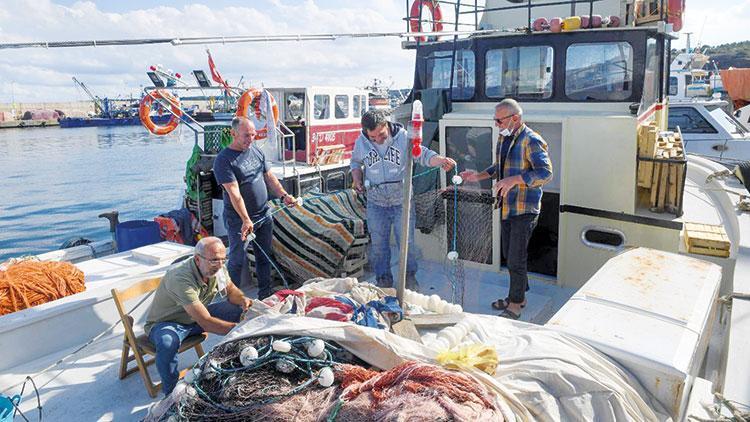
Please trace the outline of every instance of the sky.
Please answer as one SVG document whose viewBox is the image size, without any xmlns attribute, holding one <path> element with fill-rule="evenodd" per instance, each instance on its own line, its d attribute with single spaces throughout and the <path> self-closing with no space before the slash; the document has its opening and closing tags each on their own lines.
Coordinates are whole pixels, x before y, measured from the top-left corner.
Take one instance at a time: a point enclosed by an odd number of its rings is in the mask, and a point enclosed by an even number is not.
<svg viewBox="0 0 750 422">
<path fill-rule="evenodd" d="M 144 71 L 151 65 L 159 64 L 187 76 L 194 69 L 208 70 L 205 48 L 209 47 L 221 74 L 233 84 L 242 79 L 255 85 L 273 86 L 339 85 L 364 86 L 377 77 L 395 88 L 409 88 L 413 79 L 414 51 L 401 49 L 401 40 L 396 38 L 371 38 L 367 39 L 303 42 L 178 46 L 168 45 L 0 50 L 0 103 L 83 100 L 87 97 L 71 82 L 73 76 L 82 81 L 97 95 L 111 97 L 139 96 L 141 86 L 150 84 Z M 404 30 L 405 0 L 350 1 L 324 0 L 259 0 L 253 1 L 207 0 L 191 1 L 171 0 L 85 1 L 63 0 L 0 0 L 0 42 L 18 42 L 172 37 L 370 32 L 395 32 Z M 684 32 L 694 32 L 693 41 L 711 45 L 750 39 L 747 27 L 750 16 L 750 0 L 687 0 Z M 445 19 L 451 19 L 450 7 L 443 5 Z M 685 46 L 683 36 L 674 46 Z"/>
</svg>

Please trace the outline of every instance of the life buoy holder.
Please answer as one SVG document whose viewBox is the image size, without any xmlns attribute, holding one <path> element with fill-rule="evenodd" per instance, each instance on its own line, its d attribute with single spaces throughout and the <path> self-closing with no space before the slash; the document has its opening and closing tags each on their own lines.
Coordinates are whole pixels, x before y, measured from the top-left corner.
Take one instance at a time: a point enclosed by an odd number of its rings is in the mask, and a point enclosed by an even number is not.
<svg viewBox="0 0 750 422">
<path fill-rule="evenodd" d="M 268 126 L 267 128 L 268 110 L 262 110 L 262 103 L 261 99 L 263 90 L 256 88 L 250 88 L 241 95 L 238 101 L 237 106 L 236 116 L 246 117 L 253 121 L 256 128 L 256 139 L 264 139 L 268 137 Z M 278 106 L 275 99 L 270 92 L 266 91 L 270 99 L 273 119 L 272 127 L 276 126 L 279 116 Z M 249 112 L 252 105 L 252 113 Z M 255 104 L 253 105 L 254 100 Z"/>
<path fill-rule="evenodd" d="M 439 32 L 443 30 L 442 17 L 442 13 L 438 2 L 431 0 L 415 0 L 411 6 L 409 20 L 410 24 L 409 26 L 411 32 L 422 32 L 421 18 L 420 9 L 426 7 L 429 9 L 432 19 L 432 32 Z M 427 40 L 427 38 L 423 36 L 416 37 L 418 40 L 423 42 Z"/>
<path fill-rule="evenodd" d="M 685 4 L 685 0 L 669 0 L 667 7 L 667 22 L 673 25 L 673 31 L 677 32 L 681 30 L 683 25 L 682 16 L 684 12 Z"/>
<path fill-rule="evenodd" d="M 148 93 L 142 98 L 139 107 L 139 117 L 143 125 L 152 133 L 156 135 L 165 135 L 170 133 L 179 125 L 182 114 L 179 101 L 175 96 L 164 90 L 156 90 Z M 169 103 L 172 113 L 170 120 L 164 125 L 158 125 L 153 122 L 150 115 L 152 104 L 155 99 L 163 99 Z"/>
</svg>

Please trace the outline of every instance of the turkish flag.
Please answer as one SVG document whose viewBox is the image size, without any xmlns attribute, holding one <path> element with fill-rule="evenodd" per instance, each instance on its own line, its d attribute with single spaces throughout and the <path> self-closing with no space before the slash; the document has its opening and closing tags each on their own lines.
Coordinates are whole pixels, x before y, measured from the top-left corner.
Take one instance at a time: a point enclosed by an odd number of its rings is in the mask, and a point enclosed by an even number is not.
<svg viewBox="0 0 750 422">
<path fill-rule="evenodd" d="M 213 80 L 218 83 L 222 85 L 229 94 L 229 87 L 227 82 L 223 79 L 215 65 L 215 64 L 212 58 L 209 50 L 207 49 L 209 69 Z"/>
</svg>

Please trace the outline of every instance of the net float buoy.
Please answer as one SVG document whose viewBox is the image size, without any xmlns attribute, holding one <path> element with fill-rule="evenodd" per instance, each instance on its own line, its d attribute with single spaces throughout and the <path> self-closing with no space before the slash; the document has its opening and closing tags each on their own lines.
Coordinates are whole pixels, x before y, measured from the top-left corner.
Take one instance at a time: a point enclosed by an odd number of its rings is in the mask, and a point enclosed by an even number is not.
<svg viewBox="0 0 750 422">
<path fill-rule="evenodd" d="M 272 346 L 273 350 L 283 353 L 288 353 L 291 349 L 291 344 L 285 341 L 279 340 L 277 340 L 273 342 Z"/>
<path fill-rule="evenodd" d="M 243 348 L 240 354 L 240 361 L 243 366 L 248 366 L 252 364 L 258 357 L 258 352 L 256 348 L 252 346 L 247 347 Z"/>
<path fill-rule="evenodd" d="M 316 339 L 307 344 L 307 352 L 310 357 L 315 358 L 321 356 L 325 350 L 325 344 L 321 339 Z"/>
<path fill-rule="evenodd" d="M 333 370 L 329 367 L 324 367 L 319 372 L 317 381 L 320 386 L 325 387 L 329 387 L 333 384 L 334 380 L 334 375 Z"/>
</svg>

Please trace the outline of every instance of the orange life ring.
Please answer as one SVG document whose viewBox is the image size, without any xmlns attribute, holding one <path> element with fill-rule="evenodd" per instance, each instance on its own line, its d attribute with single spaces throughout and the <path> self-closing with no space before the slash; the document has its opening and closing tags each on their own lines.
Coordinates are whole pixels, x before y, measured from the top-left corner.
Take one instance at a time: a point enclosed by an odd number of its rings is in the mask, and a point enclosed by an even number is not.
<svg viewBox="0 0 750 422">
<path fill-rule="evenodd" d="M 256 139 L 265 139 L 268 135 L 268 130 L 266 126 L 267 114 L 260 109 L 262 105 L 260 99 L 262 95 L 262 90 L 257 88 L 248 88 L 238 100 L 236 116 L 246 117 L 253 121 L 257 131 Z M 278 106 L 274 97 L 268 92 L 271 102 L 273 118 L 273 126 L 276 126 L 279 116 Z M 254 100 L 256 100 L 253 109 L 253 113 L 248 112 Z"/>
<path fill-rule="evenodd" d="M 141 100 L 139 107 L 139 116 L 142 123 L 150 132 L 156 135 L 165 135 L 173 131 L 180 123 L 182 112 L 178 99 L 168 92 L 163 90 L 158 90 L 147 93 Z M 156 99 L 162 99 L 166 101 L 170 104 L 172 115 L 167 124 L 162 126 L 156 125 L 152 120 L 150 115 L 152 103 Z"/>
<path fill-rule="evenodd" d="M 685 4 L 685 0 L 668 0 L 667 22 L 673 24 L 673 30 L 676 32 L 681 30 L 683 25 L 682 19 L 682 15 L 684 12 Z"/>
<path fill-rule="evenodd" d="M 442 13 L 438 2 L 431 0 L 415 0 L 412 4 L 409 17 L 410 23 L 410 32 L 422 32 L 421 23 L 420 4 L 422 8 L 426 6 L 430 11 L 432 18 L 432 32 L 439 32 L 443 30 L 442 17 Z M 426 37 L 415 37 L 421 41 L 427 41 Z"/>
</svg>

